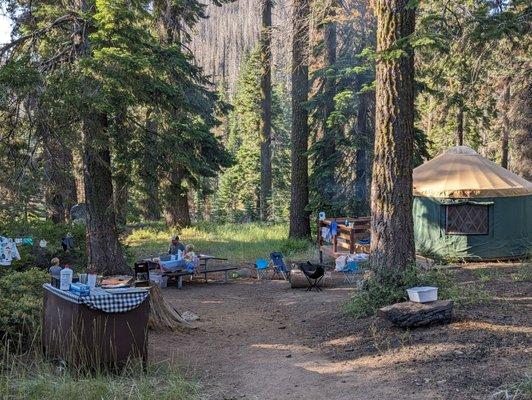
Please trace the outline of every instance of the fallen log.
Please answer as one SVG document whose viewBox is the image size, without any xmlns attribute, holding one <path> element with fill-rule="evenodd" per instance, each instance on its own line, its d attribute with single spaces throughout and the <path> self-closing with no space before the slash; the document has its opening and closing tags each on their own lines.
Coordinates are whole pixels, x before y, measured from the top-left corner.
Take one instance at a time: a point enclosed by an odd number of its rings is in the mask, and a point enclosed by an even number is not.
<svg viewBox="0 0 532 400">
<path fill-rule="evenodd" d="M 429 303 L 403 302 L 380 308 L 378 315 L 389 320 L 396 325 L 406 328 L 448 323 L 452 321 L 453 300 L 439 300 Z"/>
</svg>

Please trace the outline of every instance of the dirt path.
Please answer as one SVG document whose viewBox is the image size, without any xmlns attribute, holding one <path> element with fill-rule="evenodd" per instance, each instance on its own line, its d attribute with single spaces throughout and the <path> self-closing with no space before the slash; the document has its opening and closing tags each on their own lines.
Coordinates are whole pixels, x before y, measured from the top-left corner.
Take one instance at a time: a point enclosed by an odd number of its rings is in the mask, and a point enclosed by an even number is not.
<svg viewBox="0 0 532 400">
<path fill-rule="evenodd" d="M 332 365 L 322 351 L 306 344 L 313 337 L 316 321 L 339 312 L 339 307 L 349 294 L 350 288 L 340 288 L 319 293 L 308 293 L 303 290 L 292 291 L 284 281 L 261 281 L 247 280 L 225 285 L 217 284 L 187 286 L 184 291 L 165 290 L 167 299 L 183 309 L 184 305 L 181 299 L 187 298 L 189 309 L 202 317 L 196 324 L 199 329 L 189 335 L 180 335 L 179 339 L 172 335 L 158 335 L 156 348 L 164 342 L 168 348 L 175 350 L 174 357 L 199 376 L 209 399 L 348 399 L 368 398 L 366 392 L 353 397 L 353 393 L 361 389 L 356 386 L 367 379 L 351 373 L 347 376 L 336 371 L 326 372 Z M 176 339 L 187 342 L 186 346 L 176 346 Z"/>
<path fill-rule="evenodd" d="M 525 353 L 530 341 L 531 327 L 494 325 L 501 332 L 493 346 L 494 354 L 490 354 L 490 340 L 478 335 L 480 330 L 492 333 L 493 326 L 476 326 L 460 315 L 452 325 L 417 330 L 413 333 L 393 328 L 377 319 L 355 321 L 341 314 L 341 306 L 353 289 L 343 286 L 328 289 L 321 293 L 308 293 L 303 290 L 293 290 L 283 281 L 258 281 L 249 279 L 235 281 L 229 284 L 203 283 L 185 285 L 182 291 L 171 288 L 164 290 L 165 298 L 181 310 L 190 310 L 202 318 L 194 324 L 199 328 L 189 333 L 153 333 L 150 338 L 151 356 L 158 361 L 169 357 L 182 365 L 187 373 L 200 381 L 205 399 L 257 399 L 264 400 L 287 399 L 378 399 L 485 399 L 487 389 L 482 380 L 488 380 L 488 387 L 496 387 L 518 375 L 518 371 L 524 371 L 531 358 Z M 497 365 L 500 371 L 493 370 L 493 365 Z"/>
</svg>

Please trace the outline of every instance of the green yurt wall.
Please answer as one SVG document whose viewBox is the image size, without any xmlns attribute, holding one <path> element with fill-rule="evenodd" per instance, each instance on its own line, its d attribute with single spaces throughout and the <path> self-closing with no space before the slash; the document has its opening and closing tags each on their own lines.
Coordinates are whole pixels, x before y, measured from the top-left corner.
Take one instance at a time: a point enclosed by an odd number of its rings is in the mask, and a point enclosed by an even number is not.
<svg viewBox="0 0 532 400">
<path fill-rule="evenodd" d="M 469 260 L 514 258 L 530 254 L 532 250 L 532 183 L 477 154 L 474 150 L 464 146 L 458 146 L 450 149 L 415 169 L 413 175 L 414 185 L 414 197 L 413 210 L 416 251 L 421 254 L 434 257 Z"/>
<path fill-rule="evenodd" d="M 430 257 L 436 256 L 441 258 L 473 260 L 478 259 L 499 259 L 519 257 L 528 254 L 532 248 L 532 195 L 515 197 L 485 198 L 472 200 L 464 199 L 446 199 L 414 196 L 413 214 L 414 218 L 414 234 L 417 252 Z M 448 205 L 467 204 L 486 206 L 488 213 L 488 234 L 446 234 L 446 209 Z"/>
</svg>

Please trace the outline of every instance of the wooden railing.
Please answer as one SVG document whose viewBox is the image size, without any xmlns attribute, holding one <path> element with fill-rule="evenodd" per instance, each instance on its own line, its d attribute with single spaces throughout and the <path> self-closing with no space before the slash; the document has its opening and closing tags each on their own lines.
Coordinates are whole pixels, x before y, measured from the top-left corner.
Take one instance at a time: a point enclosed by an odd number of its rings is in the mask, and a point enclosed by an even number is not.
<svg viewBox="0 0 532 400">
<path fill-rule="evenodd" d="M 337 225 L 337 235 L 334 236 L 332 240 L 333 252 L 337 253 L 339 249 L 344 252 L 348 252 L 352 255 L 355 251 L 355 245 L 358 240 L 368 238 L 370 234 L 370 217 L 349 218 L 341 217 L 337 217 L 335 218 L 328 218 L 318 222 L 317 242 L 321 253 L 321 247 L 323 247 L 323 239 L 321 231 L 323 227 L 330 227 L 332 221 L 336 221 Z M 347 220 L 348 226 L 344 225 Z"/>
</svg>

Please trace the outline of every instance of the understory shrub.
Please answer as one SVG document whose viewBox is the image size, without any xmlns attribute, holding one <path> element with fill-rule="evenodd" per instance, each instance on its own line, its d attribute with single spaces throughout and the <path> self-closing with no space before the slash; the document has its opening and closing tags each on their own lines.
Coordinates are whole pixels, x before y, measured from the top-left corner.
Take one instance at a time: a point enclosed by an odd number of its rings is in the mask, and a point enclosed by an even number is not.
<svg viewBox="0 0 532 400">
<path fill-rule="evenodd" d="M 13 261 L 12 268 L 20 270 L 31 267 L 47 268 L 52 257 L 59 257 L 62 264 L 66 264 L 77 266 L 86 264 L 85 235 L 85 226 L 81 224 L 57 224 L 49 220 L 35 219 L 29 220 L 18 220 L 2 221 L 0 224 L 0 235 L 12 238 L 32 237 L 34 241 L 33 246 L 27 245 L 21 245 L 17 246 L 21 257 L 20 261 Z M 61 245 L 61 238 L 66 236 L 69 232 L 74 240 L 74 248 L 64 252 Z M 44 249 L 39 246 L 39 241 L 43 239 L 48 243 Z"/>
<path fill-rule="evenodd" d="M 453 273 L 449 270 L 443 269 L 436 269 L 424 270 L 418 266 L 414 265 L 406 269 L 402 277 L 400 282 L 393 284 L 388 284 L 378 281 L 373 275 L 368 278 L 345 305 L 346 311 L 358 318 L 374 315 L 379 308 L 388 305 L 399 302 L 408 300 L 407 288 L 418 286 L 434 286 L 438 287 L 438 297 L 441 299 L 449 299 L 460 305 L 485 302 L 489 300 L 489 296 L 481 285 L 469 284 L 466 286 L 460 286 L 453 277 Z"/>
<path fill-rule="evenodd" d="M 40 329 L 42 308 L 43 304 L 43 291 L 42 284 L 48 280 L 48 273 L 37 269 L 33 268 L 22 272 L 11 272 L 0 277 L 0 338 L 3 339 L 0 346 L 5 345 L 8 341 L 17 345 L 26 346 L 35 336 Z"/>
</svg>

